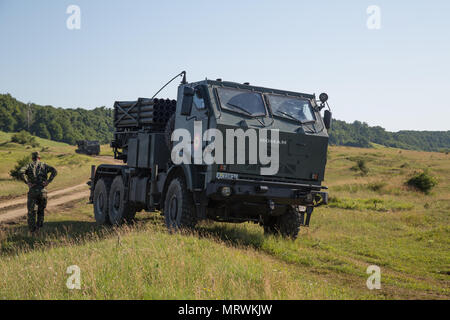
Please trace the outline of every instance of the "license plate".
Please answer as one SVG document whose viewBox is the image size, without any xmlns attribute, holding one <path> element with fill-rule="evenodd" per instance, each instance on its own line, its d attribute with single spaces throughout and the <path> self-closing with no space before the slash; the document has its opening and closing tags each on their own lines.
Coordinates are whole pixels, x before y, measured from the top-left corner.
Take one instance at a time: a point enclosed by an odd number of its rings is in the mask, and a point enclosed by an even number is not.
<svg viewBox="0 0 450 320">
<path fill-rule="evenodd" d="M 238 178 L 238 174 L 232 173 L 217 172 L 216 177 L 217 179 L 232 180 L 237 180 Z"/>
</svg>

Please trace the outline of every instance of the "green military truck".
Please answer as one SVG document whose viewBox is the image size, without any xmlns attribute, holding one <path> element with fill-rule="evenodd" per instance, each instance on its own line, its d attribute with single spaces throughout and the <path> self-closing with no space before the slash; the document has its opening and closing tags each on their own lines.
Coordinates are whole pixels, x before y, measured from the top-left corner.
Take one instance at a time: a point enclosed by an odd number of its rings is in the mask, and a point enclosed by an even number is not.
<svg viewBox="0 0 450 320">
<path fill-rule="evenodd" d="M 99 141 L 82 140 L 78 140 L 77 142 L 76 140 L 77 145 L 77 149 L 74 151 L 77 153 L 91 155 L 99 155 L 100 153 L 100 145 Z"/>
<path fill-rule="evenodd" d="M 301 226 L 308 226 L 313 209 L 328 202 L 327 188 L 322 186 L 327 158 L 328 136 L 331 120 L 326 94 L 321 94 L 318 101 L 314 95 L 260 87 L 217 79 L 188 83 L 185 76 L 178 88 L 177 100 L 140 98 L 136 101 L 117 101 L 114 105 L 114 139 L 111 143 L 116 158 L 124 161 L 125 165 L 104 164 L 92 169 L 90 185 L 96 223 L 117 225 L 132 220 L 139 210 L 151 211 L 160 210 L 169 229 L 193 228 L 197 222 L 206 219 L 223 222 L 252 222 L 262 225 L 266 234 L 279 233 L 287 237 L 296 238 Z M 205 154 L 213 139 L 219 146 L 221 132 L 225 137 L 223 143 L 226 150 L 223 163 L 197 158 Z M 267 158 L 264 165 L 250 160 L 255 154 L 266 148 L 278 168 L 267 174 Z M 177 143 L 181 142 L 177 129 L 182 130 L 194 138 L 184 145 L 191 146 L 191 150 L 181 149 Z M 211 152 L 215 160 L 220 159 L 218 149 Z M 233 132 L 243 133 L 245 137 L 231 136 Z M 207 137 L 211 132 L 215 133 L 214 139 Z M 184 161 L 173 160 L 181 157 Z M 324 116 L 320 113 L 325 107 Z"/>
</svg>

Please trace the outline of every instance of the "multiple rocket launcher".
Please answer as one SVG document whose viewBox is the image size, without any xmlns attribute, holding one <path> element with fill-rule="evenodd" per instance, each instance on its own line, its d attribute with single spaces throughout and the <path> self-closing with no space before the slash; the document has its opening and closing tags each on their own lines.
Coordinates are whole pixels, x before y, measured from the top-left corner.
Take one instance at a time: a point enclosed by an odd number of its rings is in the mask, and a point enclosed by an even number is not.
<svg viewBox="0 0 450 320">
<path fill-rule="evenodd" d="M 117 131 L 122 131 L 128 129 L 132 130 L 141 129 L 149 129 L 153 131 L 160 131 L 164 129 L 168 121 L 175 112 L 176 108 L 176 100 L 164 99 L 158 99 L 140 98 L 136 101 L 116 101 L 114 105 L 114 125 Z"/>
</svg>

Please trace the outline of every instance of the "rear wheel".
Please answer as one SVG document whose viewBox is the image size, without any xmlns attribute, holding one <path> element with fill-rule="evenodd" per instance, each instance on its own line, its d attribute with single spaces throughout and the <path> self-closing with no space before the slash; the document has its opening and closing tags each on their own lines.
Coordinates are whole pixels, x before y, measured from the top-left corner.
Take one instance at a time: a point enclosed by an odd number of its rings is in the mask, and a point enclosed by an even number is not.
<svg viewBox="0 0 450 320">
<path fill-rule="evenodd" d="M 97 181 L 95 186 L 93 200 L 94 212 L 94 216 L 96 221 L 98 225 L 103 225 L 109 223 L 108 212 L 108 203 L 109 187 L 109 183 L 102 178 Z"/>
<path fill-rule="evenodd" d="M 122 176 L 117 176 L 113 181 L 109 195 L 109 203 L 108 207 L 109 211 L 109 219 L 111 224 L 115 225 L 119 225 L 125 222 L 130 222 L 134 219 L 136 212 L 135 206 L 131 203 L 125 201 L 125 187 Z"/>
<path fill-rule="evenodd" d="M 197 222 L 196 215 L 192 195 L 187 189 L 184 179 L 177 177 L 171 181 L 167 190 L 164 203 L 164 209 L 165 223 L 169 230 L 176 230 L 182 228 L 194 228 Z"/>
</svg>

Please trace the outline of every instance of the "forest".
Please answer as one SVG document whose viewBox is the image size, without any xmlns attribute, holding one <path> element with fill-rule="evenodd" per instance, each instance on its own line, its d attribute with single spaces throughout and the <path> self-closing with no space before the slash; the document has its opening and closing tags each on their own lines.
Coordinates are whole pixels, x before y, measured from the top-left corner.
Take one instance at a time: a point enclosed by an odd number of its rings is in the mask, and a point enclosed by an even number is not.
<svg viewBox="0 0 450 320">
<path fill-rule="evenodd" d="M 17 100 L 9 94 L 0 94 L 0 131 L 15 132 L 25 130 L 39 137 L 71 144 L 75 144 L 78 139 L 98 140 L 102 143 L 107 143 L 111 140 L 114 129 L 113 124 L 113 109 L 102 106 L 89 110 L 81 108 L 72 109 L 58 108 L 33 104 L 28 105 Z M 330 133 L 329 145 L 341 145 L 368 148 L 372 147 L 372 143 L 398 148 L 413 150 L 436 151 L 450 151 L 450 131 L 406 131 L 390 132 L 379 126 L 370 126 L 366 123 L 358 121 L 351 123 L 333 119 L 333 124 Z"/>
</svg>

